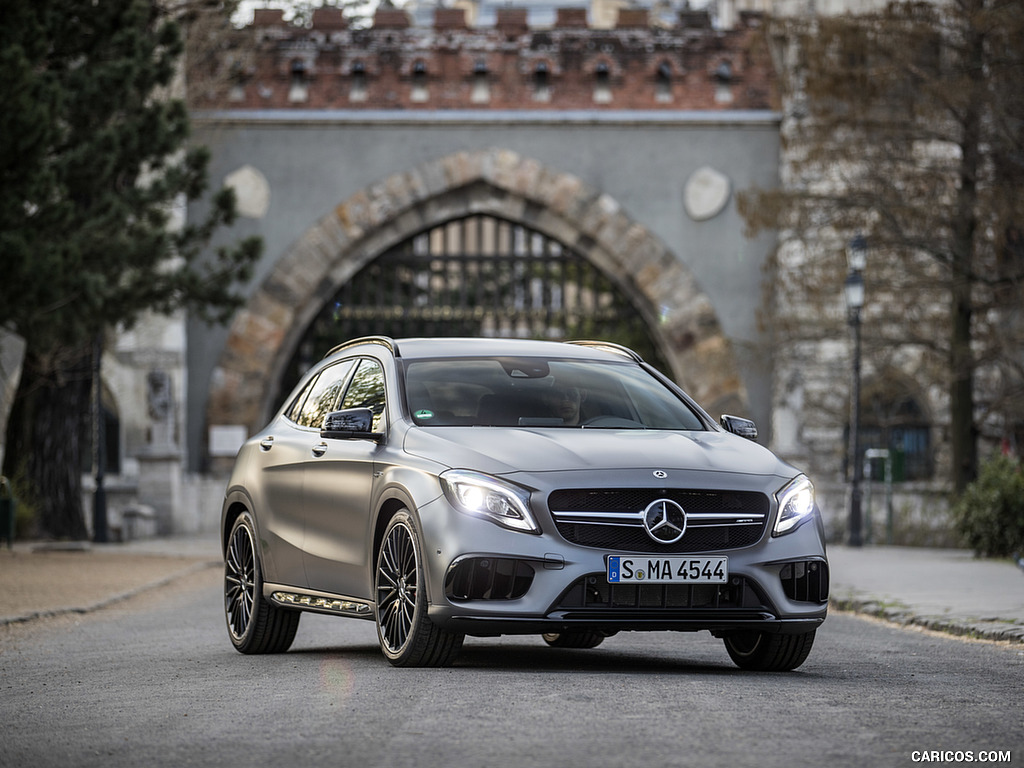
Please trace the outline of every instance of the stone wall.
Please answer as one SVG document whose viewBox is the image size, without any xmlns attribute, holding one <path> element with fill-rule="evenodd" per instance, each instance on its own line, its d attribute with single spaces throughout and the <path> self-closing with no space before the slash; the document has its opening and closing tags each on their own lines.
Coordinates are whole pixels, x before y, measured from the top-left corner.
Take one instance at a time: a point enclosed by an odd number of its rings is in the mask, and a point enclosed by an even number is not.
<svg viewBox="0 0 1024 768">
<path fill-rule="evenodd" d="M 733 190 L 776 184 L 778 146 L 776 115 L 770 112 L 632 113 L 451 111 L 370 113 L 326 110 L 309 112 L 232 110 L 195 114 L 196 139 L 211 146 L 213 181 L 234 179 L 246 212 L 224 239 L 260 234 L 266 249 L 248 293 L 248 304 L 229 329 L 189 325 L 189 452 L 192 470 L 205 466 L 210 427 L 231 427 L 251 434 L 275 407 L 280 373 L 312 318 L 356 271 L 394 245 L 435 224 L 480 212 L 524 224 L 579 251 L 624 287 L 679 377 L 709 409 L 753 416 L 769 440 L 769 355 L 756 324 L 764 262 L 774 239 L 745 237 Z"/>
<path fill-rule="evenodd" d="M 206 420 L 211 426 L 244 425 L 252 434 L 276 407 L 274 385 L 305 328 L 330 294 L 376 256 L 415 233 L 473 211 L 525 223 L 583 254 L 629 292 L 638 311 L 644 313 L 677 379 L 694 397 L 715 412 L 747 412 L 748 400 L 729 341 L 724 335 L 709 298 L 703 294 L 693 276 L 651 232 L 624 212 L 615 200 L 568 174 L 552 172 L 537 162 L 508 151 L 461 152 L 394 176 L 345 200 L 307 232 L 276 264 L 233 323 L 219 365 L 214 369 Z"/>
</svg>

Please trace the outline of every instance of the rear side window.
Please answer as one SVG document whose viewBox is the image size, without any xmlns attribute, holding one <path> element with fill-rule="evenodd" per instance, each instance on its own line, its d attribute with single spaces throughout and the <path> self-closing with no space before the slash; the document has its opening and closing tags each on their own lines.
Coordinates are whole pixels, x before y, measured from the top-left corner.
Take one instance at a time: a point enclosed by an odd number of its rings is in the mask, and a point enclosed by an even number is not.
<svg viewBox="0 0 1024 768">
<path fill-rule="evenodd" d="M 307 386 L 308 394 L 304 399 L 301 409 L 295 417 L 290 416 L 299 426 L 320 429 L 328 413 L 336 409 L 336 403 L 353 367 L 353 361 L 345 361 L 326 368 L 316 379 Z"/>
</svg>

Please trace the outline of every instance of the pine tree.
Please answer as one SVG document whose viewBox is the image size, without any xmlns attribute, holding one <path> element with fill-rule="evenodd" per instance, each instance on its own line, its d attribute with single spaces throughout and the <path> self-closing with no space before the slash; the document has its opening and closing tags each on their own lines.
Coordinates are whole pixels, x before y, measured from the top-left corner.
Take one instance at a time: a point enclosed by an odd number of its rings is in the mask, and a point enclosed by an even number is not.
<svg viewBox="0 0 1024 768">
<path fill-rule="evenodd" d="M 158 0 L 6 0 L 0 34 L 0 236 L 0 322 L 26 339 L 27 350 L 15 413 L 9 426 L 7 468 L 21 464 L 37 496 L 41 530 L 51 536 L 81 538 L 86 534 L 81 507 L 81 436 L 88 410 L 94 342 L 113 329 L 130 327 L 144 311 L 171 312 L 184 307 L 211 321 L 224 321 L 240 301 L 235 291 L 260 253 L 261 241 L 252 238 L 203 256 L 204 247 L 214 232 L 234 220 L 234 195 L 227 189 L 214 194 L 208 220 L 170 227 L 174 209 L 207 193 L 207 151 L 188 145 L 189 120 L 182 100 L 170 97 L 183 47 L 179 26 Z"/>
</svg>

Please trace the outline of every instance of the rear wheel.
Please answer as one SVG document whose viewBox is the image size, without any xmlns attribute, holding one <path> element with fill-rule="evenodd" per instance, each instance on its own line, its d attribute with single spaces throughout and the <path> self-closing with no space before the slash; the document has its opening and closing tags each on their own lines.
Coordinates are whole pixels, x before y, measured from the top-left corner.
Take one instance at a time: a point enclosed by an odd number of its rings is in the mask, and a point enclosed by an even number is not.
<svg viewBox="0 0 1024 768">
<path fill-rule="evenodd" d="M 546 633 L 541 636 L 549 646 L 556 648 L 577 649 L 591 649 L 600 645 L 604 640 L 606 635 L 602 633 L 593 631 L 572 631 L 574 632 Z"/>
<path fill-rule="evenodd" d="M 741 632 L 725 636 L 724 643 L 728 653 L 736 665 L 743 669 L 758 671 L 789 671 L 797 668 L 805 661 L 813 645 L 815 634 L 814 630 L 803 634 L 775 634 L 760 632 Z"/>
<path fill-rule="evenodd" d="M 427 615 L 427 600 L 420 542 L 415 520 L 406 510 L 399 510 L 389 522 L 378 554 L 375 575 L 376 621 L 381 650 L 390 663 L 396 666 L 432 667 L 449 666 L 455 659 L 463 643 L 464 635 L 448 632 L 433 624 Z"/>
<path fill-rule="evenodd" d="M 243 512 L 233 524 L 225 554 L 224 596 L 226 620 L 230 639 L 237 651 L 248 654 L 280 653 L 286 651 L 293 642 L 301 615 L 299 611 L 285 609 L 272 605 L 263 596 L 262 567 L 256 545 L 255 524 L 248 512 Z"/>
</svg>

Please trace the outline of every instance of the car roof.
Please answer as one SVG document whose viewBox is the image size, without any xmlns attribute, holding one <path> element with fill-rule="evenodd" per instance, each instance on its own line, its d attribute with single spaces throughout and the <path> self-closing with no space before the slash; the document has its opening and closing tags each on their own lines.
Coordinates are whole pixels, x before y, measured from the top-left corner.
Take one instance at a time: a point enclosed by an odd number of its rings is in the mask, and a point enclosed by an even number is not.
<svg viewBox="0 0 1024 768">
<path fill-rule="evenodd" d="M 500 338 L 462 338 L 452 337 L 391 339 L 386 337 L 368 337 L 352 340 L 335 348 L 325 357 L 332 357 L 341 352 L 350 353 L 360 347 L 371 345 L 389 349 L 394 356 L 407 360 L 443 357 L 510 357 L 533 356 L 579 359 L 641 362 L 641 357 L 631 350 L 609 342 L 594 341 L 564 342 Z"/>
</svg>

